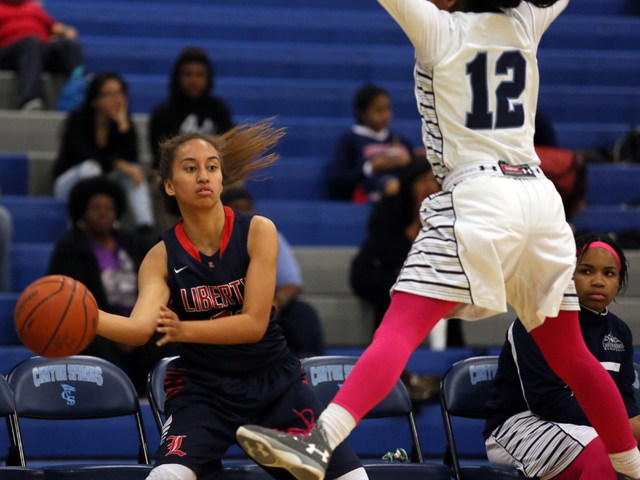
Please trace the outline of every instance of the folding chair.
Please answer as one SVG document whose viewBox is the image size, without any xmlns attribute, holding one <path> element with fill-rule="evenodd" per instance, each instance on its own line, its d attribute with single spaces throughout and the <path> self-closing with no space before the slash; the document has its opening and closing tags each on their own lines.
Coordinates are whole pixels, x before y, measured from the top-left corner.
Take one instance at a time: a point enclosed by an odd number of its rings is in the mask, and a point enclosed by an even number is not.
<svg viewBox="0 0 640 480">
<path fill-rule="evenodd" d="M 428 480 L 452 480 L 451 470 L 447 466 L 435 463 L 424 463 L 420 441 L 414 418 L 412 404 L 408 393 L 402 381 L 398 380 L 392 391 L 366 415 L 364 419 L 396 417 L 405 417 L 407 421 L 407 426 L 410 432 L 412 444 L 410 462 L 404 463 L 387 463 L 364 460 L 364 465 L 371 480 L 417 479 Z M 354 356 L 316 356 L 300 360 L 306 372 L 309 385 L 313 388 L 319 399 L 326 405 L 331 401 L 339 389 L 358 358 Z"/>
<path fill-rule="evenodd" d="M 5 418 L 9 444 L 9 449 L 6 461 L 6 466 L 0 466 L 0 477 L 4 480 L 44 480 L 45 475 L 44 470 L 38 469 L 27 468 L 25 461 L 20 431 L 16 414 L 14 396 L 4 376 L 0 375 L 0 416 Z"/>
<path fill-rule="evenodd" d="M 485 404 L 491 398 L 493 387 L 493 379 L 498 367 L 498 355 L 473 357 L 461 360 L 453 364 L 443 377 L 440 397 L 441 408 L 447 441 L 447 456 L 451 461 L 453 471 L 456 480 L 483 480 L 520 479 L 525 478 L 514 468 L 485 465 L 460 466 L 460 456 L 456 447 L 451 417 L 458 417 L 485 420 L 488 416 Z M 480 436 L 479 440 L 484 444 L 484 440 Z"/>
<path fill-rule="evenodd" d="M 167 368 L 172 361 L 178 358 L 178 356 L 172 356 L 161 359 L 152 369 L 148 374 L 146 388 L 149 401 L 157 428 L 160 434 L 162 434 L 162 429 L 165 419 L 165 412 L 164 408 L 166 395 L 164 388 L 164 381 L 166 374 Z M 225 461 L 224 468 L 224 476 L 225 480 L 271 480 L 272 478 L 259 466 L 251 461 Z"/>
<path fill-rule="evenodd" d="M 61 420 L 68 421 L 86 419 L 107 419 L 124 416 L 132 417 L 131 433 L 136 430 L 139 444 L 137 464 L 104 464 L 95 462 L 78 464 L 43 466 L 47 480 L 109 480 L 116 478 L 123 480 L 144 480 L 151 469 L 147 445 L 137 393 L 132 383 L 124 371 L 108 361 L 95 357 L 78 355 L 59 359 L 49 359 L 42 357 L 32 357 L 14 366 L 9 373 L 8 382 L 14 394 L 18 422 L 22 419 L 35 419 L 43 421 Z M 96 457 L 104 453 L 96 451 Z M 123 435 L 131 434 L 128 429 Z"/>
</svg>

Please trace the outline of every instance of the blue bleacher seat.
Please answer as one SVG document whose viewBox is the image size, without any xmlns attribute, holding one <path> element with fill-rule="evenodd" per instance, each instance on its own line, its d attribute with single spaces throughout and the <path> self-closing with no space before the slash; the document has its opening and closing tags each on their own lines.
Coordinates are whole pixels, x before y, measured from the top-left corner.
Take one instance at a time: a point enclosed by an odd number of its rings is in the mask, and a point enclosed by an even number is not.
<svg viewBox="0 0 640 480">
<path fill-rule="evenodd" d="M 588 181 L 587 202 L 591 205 L 617 205 L 625 203 L 631 203 L 640 200 L 640 193 L 637 188 L 640 184 L 640 165 L 632 164 L 592 164 L 588 165 Z"/>
<path fill-rule="evenodd" d="M 44 196 L 38 196 L 0 195 L 0 204 L 4 205 L 11 212 L 14 226 L 13 243 L 28 242 L 35 243 L 46 242 L 54 242 L 68 229 L 68 218 L 66 202 Z"/>
<path fill-rule="evenodd" d="M 11 268 L 12 282 L 12 287 L 15 292 L 20 292 L 29 284 L 46 274 L 50 257 L 53 250 L 53 243 L 14 243 L 12 246 L 12 264 Z"/>
<path fill-rule="evenodd" d="M 29 186 L 29 172 L 28 155 L 21 153 L 8 153 L 0 153 L 0 195 L 27 195 Z"/>
<path fill-rule="evenodd" d="M 581 209 L 573 221 L 577 232 L 612 233 L 618 233 L 631 230 L 638 230 L 640 223 L 640 207 L 629 207 L 614 205 L 591 205 Z"/>
<path fill-rule="evenodd" d="M 346 202 L 318 201 L 288 201 L 268 200 L 256 199 L 256 210 L 266 217 L 271 219 L 292 245 L 297 246 L 357 246 L 362 242 L 366 233 L 366 225 L 371 208 L 370 204 L 354 204 Z"/>
</svg>

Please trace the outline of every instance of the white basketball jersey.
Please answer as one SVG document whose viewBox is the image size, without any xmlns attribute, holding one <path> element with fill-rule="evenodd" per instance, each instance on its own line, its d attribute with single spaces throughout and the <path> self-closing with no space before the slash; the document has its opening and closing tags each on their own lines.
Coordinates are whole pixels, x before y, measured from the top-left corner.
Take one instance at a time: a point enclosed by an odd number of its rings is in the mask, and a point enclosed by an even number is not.
<svg viewBox="0 0 640 480">
<path fill-rule="evenodd" d="M 417 106 L 422 119 L 422 135 L 428 158 L 440 182 L 454 168 L 473 162 L 490 161 L 503 161 L 513 165 L 523 164 L 538 165 L 540 161 L 535 153 L 533 140 L 539 81 L 536 53 L 542 34 L 567 5 L 569 0 L 560 0 L 550 8 L 538 8 L 525 2 L 515 9 L 509 9 L 501 13 L 447 13 L 426 0 L 378 0 L 402 28 L 414 46 L 416 59 L 414 72 Z"/>
</svg>

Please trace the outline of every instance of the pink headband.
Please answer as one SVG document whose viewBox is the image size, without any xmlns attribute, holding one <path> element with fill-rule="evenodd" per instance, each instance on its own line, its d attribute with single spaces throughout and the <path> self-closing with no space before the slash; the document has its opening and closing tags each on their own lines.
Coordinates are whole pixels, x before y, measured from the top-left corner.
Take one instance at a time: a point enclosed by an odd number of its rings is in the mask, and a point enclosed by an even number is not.
<svg viewBox="0 0 640 480">
<path fill-rule="evenodd" d="M 618 254 L 612 246 L 604 242 L 600 241 L 595 241 L 585 246 L 580 253 L 582 254 L 586 249 L 595 248 L 602 248 L 610 252 L 614 256 L 617 261 L 619 270 L 621 267 L 621 262 L 620 258 Z"/>
</svg>

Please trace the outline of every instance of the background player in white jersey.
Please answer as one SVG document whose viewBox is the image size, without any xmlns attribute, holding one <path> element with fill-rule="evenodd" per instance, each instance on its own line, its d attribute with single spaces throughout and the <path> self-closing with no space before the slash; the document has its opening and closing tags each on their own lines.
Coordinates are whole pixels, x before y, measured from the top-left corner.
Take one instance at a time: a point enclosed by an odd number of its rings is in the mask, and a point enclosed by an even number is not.
<svg viewBox="0 0 640 480">
<path fill-rule="evenodd" d="M 220 199 L 224 184 L 239 181 L 252 172 L 272 163 L 276 154 L 265 155 L 284 133 L 265 122 L 253 125 L 241 125 L 220 136 L 198 133 L 185 133 L 162 142 L 159 169 L 166 208 L 181 221 L 162 234 L 161 240 L 146 254 L 139 271 L 139 295 L 129 318 L 100 311 L 98 333 L 112 340 L 131 345 L 145 344 L 155 331 L 163 334 L 156 344 L 177 343 L 179 356 L 167 369 L 164 386 L 167 393 L 165 405 L 166 419 L 156 457 L 156 465 L 147 478 L 151 480 L 209 480 L 223 478 L 221 458 L 235 439 L 236 428 L 245 423 L 256 423 L 286 431 L 306 431 L 323 407 L 305 380 L 301 364 L 288 348 L 279 326 L 273 315 L 277 254 L 277 232 L 273 223 L 265 217 L 240 212 L 224 206 Z M 329 476 L 342 480 L 367 480 L 367 474 L 352 449 L 345 443 L 332 458 Z M 290 480 L 291 474 L 278 468 L 270 473 L 277 479 Z"/>
<path fill-rule="evenodd" d="M 422 228 L 393 287 L 391 304 L 371 343 L 332 402 L 322 414 L 312 434 L 293 436 L 253 426 L 242 427 L 236 432 L 241 445 L 255 452 L 267 452 L 253 457 L 261 463 L 293 470 L 305 468 L 304 480 L 324 477 L 325 455 L 346 438 L 357 422 L 391 390 L 411 354 L 441 318 L 479 319 L 505 310 L 510 303 L 557 375 L 568 384 L 605 445 L 616 471 L 640 479 L 640 456 L 621 399 L 611 378 L 584 345 L 578 322 L 578 303 L 572 278 L 575 253 L 573 234 L 565 219 L 562 202 L 552 183 L 542 175 L 534 149 L 533 136 L 539 83 L 536 53 L 542 34 L 567 5 L 569 0 L 379 0 L 415 46 L 415 91 L 423 128 L 423 144 L 443 191 L 426 198 L 421 208 Z"/>
</svg>

